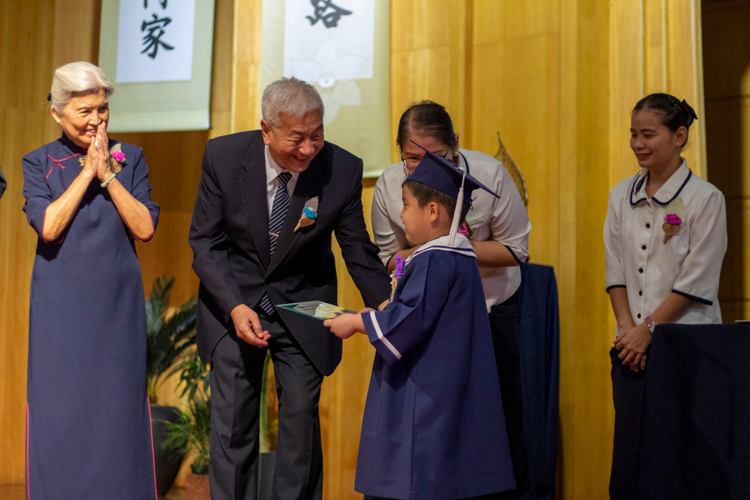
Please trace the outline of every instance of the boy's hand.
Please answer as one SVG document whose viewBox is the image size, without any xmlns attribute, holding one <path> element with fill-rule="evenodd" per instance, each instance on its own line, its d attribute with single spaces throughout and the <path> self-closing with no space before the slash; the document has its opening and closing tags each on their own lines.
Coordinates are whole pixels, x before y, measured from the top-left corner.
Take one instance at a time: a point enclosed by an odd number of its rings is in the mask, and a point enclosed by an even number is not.
<svg viewBox="0 0 750 500">
<path fill-rule="evenodd" d="M 334 335 L 342 339 L 346 339 L 358 332 L 364 332 L 365 330 L 363 321 L 360 314 L 342 314 L 336 318 L 324 321 L 324 326 L 328 327 Z"/>
<path fill-rule="evenodd" d="M 388 299 L 384 301 L 378 306 L 378 310 L 380 311 L 384 310 L 386 306 L 391 302 Z"/>
</svg>

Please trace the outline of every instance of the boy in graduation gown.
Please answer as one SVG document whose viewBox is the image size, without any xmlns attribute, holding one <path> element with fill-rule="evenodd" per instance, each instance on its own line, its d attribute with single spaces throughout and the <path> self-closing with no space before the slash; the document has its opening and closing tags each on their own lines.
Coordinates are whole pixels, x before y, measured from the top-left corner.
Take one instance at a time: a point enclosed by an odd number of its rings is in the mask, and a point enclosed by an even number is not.
<svg viewBox="0 0 750 500">
<path fill-rule="evenodd" d="M 407 260 L 401 276 L 397 267 L 392 301 L 381 311 L 366 309 L 357 314 L 346 314 L 324 323 L 336 335 L 345 340 L 357 332 L 366 333 L 377 352 L 375 358 L 362 427 L 355 485 L 355 490 L 373 498 L 443 500 L 490 496 L 515 487 L 488 317 L 476 259 L 470 241 L 456 231 L 470 204 L 472 189 L 490 190 L 446 160 L 428 151 L 420 164 L 402 187 L 404 206 L 401 214 L 409 241 L 420 246 Z"/>
</svg>

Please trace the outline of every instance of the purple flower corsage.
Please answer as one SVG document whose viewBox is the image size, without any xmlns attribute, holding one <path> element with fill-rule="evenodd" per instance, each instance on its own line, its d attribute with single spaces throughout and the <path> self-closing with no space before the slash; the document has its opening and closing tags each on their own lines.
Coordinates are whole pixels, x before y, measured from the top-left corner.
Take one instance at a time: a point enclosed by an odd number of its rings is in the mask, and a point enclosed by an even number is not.
<svg viewBox="0 0 750 500">
<path fill-rule="evenodd" d="M 405 265 L 406 260 L 399 255 L 395 255 L 395 268 L 391 276 L 392 280 L 391 284 L 392 284 L 391 296 L 390 297 L 389 302 L 392 302 L 398 283 L 399 278 L 401 277 L 404 271 Z"/>
</svg>

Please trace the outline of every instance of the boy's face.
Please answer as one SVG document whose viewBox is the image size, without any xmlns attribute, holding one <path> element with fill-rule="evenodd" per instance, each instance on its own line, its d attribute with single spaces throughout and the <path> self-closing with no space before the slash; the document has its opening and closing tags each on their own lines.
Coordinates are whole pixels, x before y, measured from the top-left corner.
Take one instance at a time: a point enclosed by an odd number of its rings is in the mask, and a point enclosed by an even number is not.
<svg viewBox="0 0 750 500">
<path fill-rule="evenodd" d="M 424 207 L 420 208 L 417 200 L 412 193 L 408 186 L 402 186 L 402 194 L 403 208 L 400 215 L 405 226 L 407 240 L 415 245 L 420 245 L 430 240 L 429 234 L 429 230 L 431 226 L 430 211 L 430 204 L 426 204 Z"/>
</svg>

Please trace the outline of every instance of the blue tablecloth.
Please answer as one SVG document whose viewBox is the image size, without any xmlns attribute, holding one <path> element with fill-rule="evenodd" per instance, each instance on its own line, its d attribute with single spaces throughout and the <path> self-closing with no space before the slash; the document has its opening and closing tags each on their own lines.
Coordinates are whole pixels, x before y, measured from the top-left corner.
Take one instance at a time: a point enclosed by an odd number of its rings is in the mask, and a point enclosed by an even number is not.
<svg viewBox="0 0 750 500">
<path fill-rule="evenodd" d="M 709 325 L 657 325 L 649 354 L 646 371 L 636 374 L 622 364 L 612 352 L 612 378 L 616 414 L 613 464 L 609 495 L 613 500 L 628 499 L 750 499 L 750 324 Z"/>
<path fill-rule="evenodd" d="M 522 267 L 523 280 L 522 285 L 520 337 L 519 347 L 521 358 L 524 429 L 529 453 L 529 470 L 532 484 L 530 489 L 522 498 L 526 500 L 552 499 L 554 495 L 559 425 L 559 320 L 558 299 L 555 275 L 552 267 L 525 263 Z"/>
</svg>

